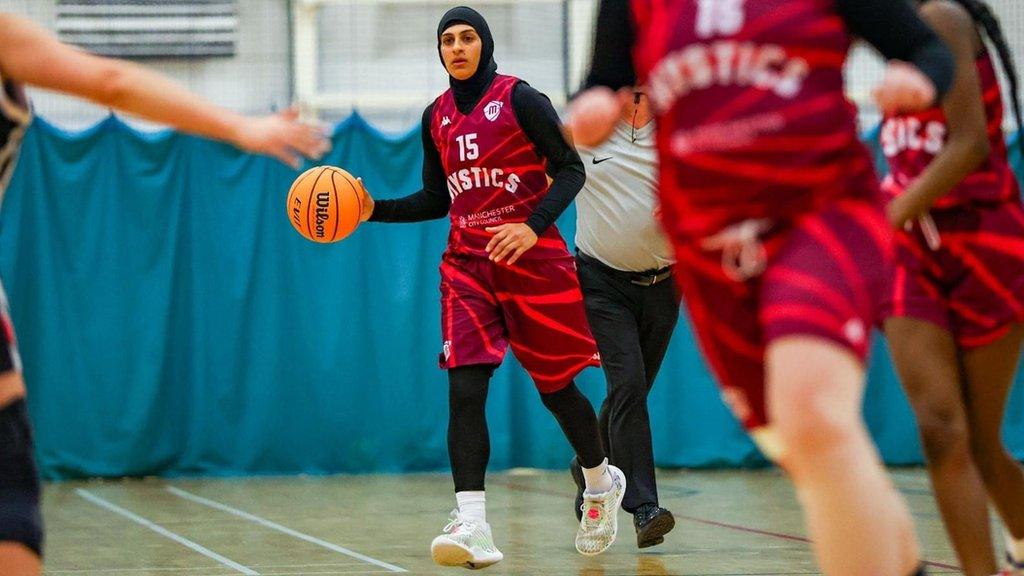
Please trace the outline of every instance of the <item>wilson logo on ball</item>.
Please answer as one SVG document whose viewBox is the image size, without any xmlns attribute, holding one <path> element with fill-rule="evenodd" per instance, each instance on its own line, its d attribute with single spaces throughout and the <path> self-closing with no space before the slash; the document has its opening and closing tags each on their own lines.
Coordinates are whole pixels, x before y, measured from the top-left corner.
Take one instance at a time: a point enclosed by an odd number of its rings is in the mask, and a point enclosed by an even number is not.
<svg viewBox="0 0 1024 576">
<path fill-rule="evenodd" d="M 304 237 L 312 241 L 320 243 L 336 242 L 348 236 L 358 227 L 363 206 L 364 194 L 361 184 L 349 173 L 339 168 L 328 166 L 319 166 L 306 171 L 295 180 L 289 191 L 286 207 L 289 220 L 294 228 Z"/>
<path fill-rule="evenodd" d="M 329 219 L 328 211 L 331 205 L 330 196 L 332 195 L 328 192 L 318 192 L 317 195 L 316 222 L 316 237 L 321 240 L 324 236 L 324 225 Z"/>
</svg>

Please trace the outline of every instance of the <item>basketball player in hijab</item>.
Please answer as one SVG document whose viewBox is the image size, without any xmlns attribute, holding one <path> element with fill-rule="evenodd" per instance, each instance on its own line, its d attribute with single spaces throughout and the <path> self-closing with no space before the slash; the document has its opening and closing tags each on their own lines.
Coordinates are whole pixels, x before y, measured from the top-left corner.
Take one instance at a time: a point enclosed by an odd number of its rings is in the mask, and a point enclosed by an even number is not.
<svg viewBox="0 0 1024 576">
<path fill-rule="evenodd" d="M 484 482 L 490 447 L 484 408 L 492 370 L 501 363 L 508 345 L 534 381 L 544 404 L 557 419 L 579 460 L 585 480 L 583 513 L 576 539 L 577 551 L 589 555 L 601 553 L 615 540 L 618 508 L 627 482 L 620 470 L 608 464 L 600 442 L 594 409 L 572 381 L 583 368 L 598 364 L 597 350 L 588 326 L 574 262 L 554 223 L 580 190 L 586 177 L 579 156 L 563 138 L 560 122 L 548 99 L 521 79 L 498 74 L 490 29 L 482 16 L 471 8 L 459 7 L 446 12 L 437 28 L 438 53 L 450 77 L 450 88 L 425 109 L 422 122 L 424 156 L 423 189 L 405 198 L 365 202 L 364 218 L 381 222 L 414 222 L 450 216 L 451 230 L 441 266 L 442 340 L 441 367 L 448 370 L 450 411 L 448 445 L 458 505 L 443 533 L 432 542 L 432 556 L 438 564 L 479 568 L 502 560 L 486 520 Z"/>
<path fill-rule="evenodd" d="M 63 44 L 32 22 L 10 14 L 0 13 L 0 198 L 13 171 L 21 139 L 33 116 L 23 89 L 26 85 L 70 94 L 187 132 L 228 142 L 247 151 L 269 155 L 297 168 L 300 156 L 318 158 L 329 148 L 321 129 L 296 122 L 296 114 L 290 111 L 271 116 L 248 118 L 213 105 L 155 73 L 131 63 L 96 56 Z M 4 293 L 0 285 L 0 416 L 0 573 L 4 576 L 35 576 L 41 572 L 43 533 L 39 506 L 40 486 L 33 454 L 32 434 L 25 402 L 26 392 Z"/>
</svg>

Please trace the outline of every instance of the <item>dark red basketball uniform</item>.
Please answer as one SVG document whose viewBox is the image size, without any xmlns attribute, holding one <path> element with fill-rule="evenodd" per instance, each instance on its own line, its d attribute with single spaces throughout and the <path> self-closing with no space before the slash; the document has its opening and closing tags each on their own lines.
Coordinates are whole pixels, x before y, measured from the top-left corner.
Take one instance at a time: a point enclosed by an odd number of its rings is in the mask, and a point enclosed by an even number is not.
<svg viewBox="0 0 1024 576">
<path fill-rule="evenodd" d="M 1010 167 L 1002 128 L 1004 113 L 1001 91 L 991 57 L 986 53 L 975 60 L 986 114 L 991 153 L 984 162 L 946 195 L 936 201 L 930 213 L 940 237 L 940 246 L 936 251 L 930 248 L 919 226 L 897 233 L 897 268 L 893 288 L 885 308 L 887 316 L 910 317 L 928 321 L 952 332 L 960 345 L 969 348 L 986 345 L 1006 334 L 1013 323 L 1024 322 L 1024 210 L 1021 205 L 1019 185 Z M 886 117 L 880 136 L 880 142 L 891 171 L 883 183 L 883 190 L 893 197 L 903 193 L 937 156 L 945 145 L 948 128 L 945 114 L 940 106 L 920 113 Z"/>
<path fill-rule="evenodd" d="M 764 400 L 764 354 L 767 343 L 786 336 L 813 336 L 834 342 L 862 358 L 867 352 L 869 329 L 879 314 L 879 301 L 888 290 L 892 258 L 892 237 L 885 220 L 870 155 L 858 138 L 855 108 L 844 98 L 842 69 L 853 39 L 831 0 L 634 0 L 632 6 L 636 24 L 635 68 L 656 110 L 660 164 L 660 192 L 664 223 L 678 254 L 677 276 L 705 357 L 718 377 L 735 412 L 749 429 L 767 422 Z M 704 250 L 701 240 L 747 220 L 765 221 L 770 228 L 762 238 L 767 260 L 765 271 L 752 279 L 738 279 L 724 270 L 721 251 Z"/>
<path fill-rule="evenodd" d="M 587 323 L 574 263 L 557 228 L 552 225 L 514 265 L 491 263 L 485 248 L 493 235 L 485 228 L 508 223 L 525 222 L 549 188 L 544 160 L 520 126 L 513 110 L 512 92 L 519 79 L 499 74 L 473 110 L 467 116 L 459 112 L 450 89 L 435 101 L 430 131 L 445 170 L 451 203 L 449 243 L 441 264 L 443 368 L 480 364 L 500 364 L 509 345 L 542 392 L 552 392 L 567 384 L 585 367 L 598 364 L 597 349 Z"/>
</svg>

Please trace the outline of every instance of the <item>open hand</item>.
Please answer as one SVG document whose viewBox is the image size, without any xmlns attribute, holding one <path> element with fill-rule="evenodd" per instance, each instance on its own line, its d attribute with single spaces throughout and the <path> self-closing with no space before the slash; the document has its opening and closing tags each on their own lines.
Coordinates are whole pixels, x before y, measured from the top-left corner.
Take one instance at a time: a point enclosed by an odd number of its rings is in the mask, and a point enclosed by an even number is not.
<svg viewBox="0 0 1024 576">
<path fill-rule="evenodd" d="M 520 256 L 535 245 L 538 240 L 536 233 L 527 225 L 523 223 L 513 223 L 485 228 L 487 232 L 494 234 L 486 247 L 490 260 L 499 263 L 508 256 L 508 265 L 514 264 Z"/>
<path fill-rule="evenodd" d="M 234 144 L 245 150 L 274 157 L 293 168 L 298 168 L 300 164 L 300 156 L 315 160 L 320 158 L 331 148 L 323 127 L 299 122 L 297 109 L 290 108 L 276 114 L 252 118 L 246 118 L 238 129 Z"/>
</svg>

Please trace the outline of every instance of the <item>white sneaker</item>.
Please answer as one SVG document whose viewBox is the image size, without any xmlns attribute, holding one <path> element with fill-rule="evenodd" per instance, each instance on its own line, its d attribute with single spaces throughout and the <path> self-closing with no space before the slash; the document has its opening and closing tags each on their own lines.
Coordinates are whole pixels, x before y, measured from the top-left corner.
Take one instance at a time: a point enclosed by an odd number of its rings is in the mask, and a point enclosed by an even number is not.
<svg viewBox="0 0 1024 576">
<path fill-rule="evenodd" d="M 1009 552 L 1006 552 L 1005 558 L 1007 566 L 995 576 L 1024 576 L 1024 562 L 1017 562 Z"/>
<path fill-rule="evenodd" d="M 616 538 L 618 525 L 617 514 L 625 493 L 626 479 L 622 471 L 615 466 L 609 465 L 608 469 L 612 479 L 612 488 L 604 494 L 592 495 L 584 492 L 584 501 L 582 507 L 583 514 L 577 534 L 575 543 L 577 551 L 582 554 L 590 556 L 600 554 L 613 544 Z"/>
<path fill-rule="evenodd" d="M 475 522 L 464 519 L 459 513 L 458 508 L 451 512 L 450 521 L 443 530 L 443 534 L 436 537 L 431 543 L 431 556 L 435 563 L 442 566 L 457 566 L 472 569 L 484 568 L 503 560 L 503 555 L 494 544 L 490 526 L 485 522 Z"/>
</svg>

